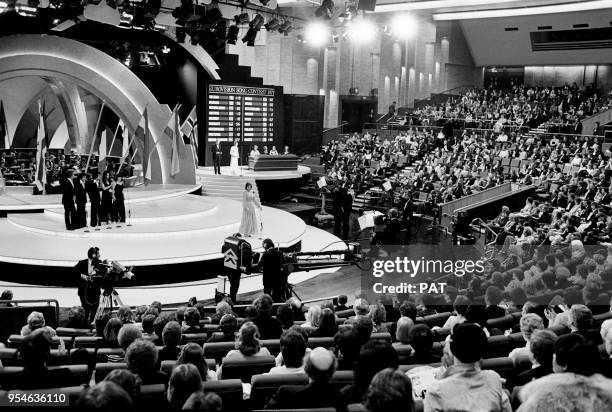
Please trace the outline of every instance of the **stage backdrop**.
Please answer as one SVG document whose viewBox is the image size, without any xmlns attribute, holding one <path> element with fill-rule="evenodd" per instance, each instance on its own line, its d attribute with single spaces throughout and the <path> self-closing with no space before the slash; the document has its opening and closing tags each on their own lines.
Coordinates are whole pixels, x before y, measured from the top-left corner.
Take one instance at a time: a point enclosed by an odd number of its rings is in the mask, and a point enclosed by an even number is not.
<svg viewBox="0 0 612 412">
<path fill-rule="evenodd" d="M 206 101 L 204 105 L 205 127 L 205 133 L 199 133 L 199 159 L 205 159 L 205 165 L 212 165 L 212 155 L 210 149 L 217 138 L 220 142 L 223 150 L 222 165 L 228 165 L 230 160 L 229 155 L 230 147 L 237 138 L 239 142 L 241 157 L 241 164 L 246 164 L 248 155 L 253 145 L 258 145 L 261 152 L 264 145 L 270 149 L 274 144 L 280 153 L 285 143 L 283 117 L 283 87 L 269 86 L 257 86 L 242 84 L 209 82 L 206 87 Z"/>
</svg>

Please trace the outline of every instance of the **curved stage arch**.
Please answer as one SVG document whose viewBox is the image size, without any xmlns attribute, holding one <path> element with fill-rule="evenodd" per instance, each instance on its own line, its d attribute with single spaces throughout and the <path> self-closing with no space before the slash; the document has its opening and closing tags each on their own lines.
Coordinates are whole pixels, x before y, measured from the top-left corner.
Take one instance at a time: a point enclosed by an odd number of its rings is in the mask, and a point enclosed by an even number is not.
<svg viewBox="0 0 612 412">
<path fill-rule="evenodd" d="M 160 104 L 142 81 L 123 64 L 106 54 L 86 44 L 70 39 L 54 36 L 29 34 L 3 37 L 0 43 L 0 81 L 20 77 L 32 76 L 56 78 L 73 82 L 99 97 L 118 114 L 132 132 L 136 130 L 143 112 L 147 109 L 151 134 L 157 145 L 151 159 L 153 183 L 178 183 L 193 184 L 195 180 L 194 166 L 191 156 L 181 157 L 181 173 L 173 177 L 169 174 L 172 142 L 162 134 L 171 113 L 169 106 Z"/>
</svg>

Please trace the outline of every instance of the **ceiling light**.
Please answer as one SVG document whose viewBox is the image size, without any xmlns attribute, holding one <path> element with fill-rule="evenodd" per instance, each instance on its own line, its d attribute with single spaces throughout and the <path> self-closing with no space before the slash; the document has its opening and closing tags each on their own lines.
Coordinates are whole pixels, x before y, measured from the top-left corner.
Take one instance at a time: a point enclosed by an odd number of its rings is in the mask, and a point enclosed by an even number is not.
<svg viewBox="0 0 612 412">
<path fill-rule="evenodd" d="M 417 23 L 415 19 L 409 14 L 401 14 L 394 17 L 391 21 L 390 30 L 391 34 L 397 37 L 402 39 L 406 39 L 412 37 L 416 32 Z"/>
<path fill-rule="evenodd" d="M 234 20 L 236 23 L 237 24 L 245 24 L 249 23 L 250 19 L 248 13 L 242 13 L 238 15 L 236 15 L 234 16 Z"/>
<path fill-rule="evenodd" d="M 448 7 L 467 6 L 476 6 L 480 5 L 485 6 L 492 4 L 509 3 L 516 2 L 520 0 L 464 0 L 460 2 L 456 0 L 434 0 L 430 1 L 407 2 L 386 4 L 377 4 L 375 10 L 378 13 L 382 12 L 405 11 L 419 10 L 436 9 Z"/>
<path fill-rule="evenodd" d="M 267 22 L 264 26 L 265 27 L 267 31 L 273 31 L 277 29 L 280 25 L 280 23 L 278 19 L 277 18 L 273 18 Z"/>
<path fill-rule="evenodd" d="M 361 18 L 353 21 L 347 30 L 349 37 L 354 41 L 365 44 L 370 42 L 373 40 L 376 30 L 376 28 L 371 21 Z"/>
<path fill-rule="evenodd" d="M 227 37 L 227 43 L 230 44 L 235 45 L 237 41 L 239 30 L 238 26 L 234 25 L 231 25 L 228 30 Z"/>
<path fill-rule="evenodd" d="M 317 47 L 323 46 L 329 41 L 330 37 L 330 29 L 328 25 L 322 22 L 318 21 L 309 22 L 304 31 L 304 39 L 309 43 Z"/>
</svg>

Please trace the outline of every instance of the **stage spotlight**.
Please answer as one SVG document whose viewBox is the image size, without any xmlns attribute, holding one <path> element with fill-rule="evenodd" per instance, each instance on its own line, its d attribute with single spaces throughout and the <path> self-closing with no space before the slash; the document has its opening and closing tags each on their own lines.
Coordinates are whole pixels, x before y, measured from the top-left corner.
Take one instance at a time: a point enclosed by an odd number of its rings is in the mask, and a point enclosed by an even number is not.
<svg viewBox="0 0 612 412">
<path fill-rule="evenodd" d="M 370 42 L 373 40 L 376 30 L 376 28 L 371 21 L 370 21 L 363 18 L 354 20 L 348 28 L 348 34 L 351 39 L 356 42 L 365 44 Z"/>
<path fill-rule="evenodd" d="M 297 41 L 300 43 L 306 43 L 306 41 L 302 35 L 300 34 L 301 35 L 297 35 Z"/>
<path fill-rule="evenodd" d="M 315 16 L 322 19 L 327 20 L 331 19 L 333 12 L 334 4 L 332 0 L 323 0 L 321 6 L 317 8 L 315 12 Z"/>
<path fill-rule="evenodd" d="M 227 37 L 227 43 L 230 44 L 235 45 L 237 41 L 239 30 L 238 26 L 234 25 L 231 25 L 228 30 Z"/>
<path fill-rule="evenodd" d="M 402 39 L 406 39 L 412 37 L 416 32 L 417 21 L 411 15 L 407 14 L 402 14 L 393 18 L 391 22 L 390 28 L 391 34 L 397 37 Z"/>
<path fill-rule="evenodd" d="M 273 31 L 277 29 L 280 25 L 280 23 L 278 19 L 277 18 L 273 18 L 267 22 L 264 26 L 265 27 L 267 31 Z"/>
<path fill-rule="evenodd" d="M 249 23 L 249 17 L 248 13 L 242 13 L 238 15 L 236 15 L 234 16 L 234 20 L 236 24 L 245 24 Z"/>
<path fill-rule="evenodd" d="M 304 37 L 306 41 L 316 47 L 324 46 L 329 40 L 330 36 L 330 29 L 328 25 L 318 21 L 314 21 L 309 23 L 306 27 L 304 33 Z"/>
<path fill-rule="evenodd" d="M 247 44 L 247 46 L 252 47 L 254 46 L 258 31 L 259 30 L 257 30 L 253 28 L 249 28 L 245 36 L 242 38 L 242 42 Z"/>
<path fill-rule="evenodd" d="M 256 14 L 252 21 L 249 24 L 250 28 L 255 29 L 253 30 L 259 31 L 262 26 L 264 23 L 264 19 L 259 13 L 257 14 Z"/>
<path fill-rule="evenodd" d="M 292 24 L 290 20 L 284 20 L 283 22 L 278 29 L 278 31 L 286 36 L 293 30 Z"/>
</svg>

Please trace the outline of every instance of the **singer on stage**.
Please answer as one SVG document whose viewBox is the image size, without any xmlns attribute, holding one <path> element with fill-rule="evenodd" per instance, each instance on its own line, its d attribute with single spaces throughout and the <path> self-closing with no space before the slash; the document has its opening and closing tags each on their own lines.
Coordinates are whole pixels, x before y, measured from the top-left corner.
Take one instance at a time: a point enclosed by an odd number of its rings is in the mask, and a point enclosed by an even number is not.
<svg viewBox="0 0 612 412">
<path fill-rule="evenodd" d="M 211 147 L 211 150 L 213 159 L 214 173 L 217 174 L 221 174 L 220 167 L 222 152 L 219 141 L 217 139 L 215 145 Z"/>
</svg>

